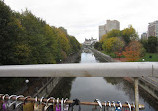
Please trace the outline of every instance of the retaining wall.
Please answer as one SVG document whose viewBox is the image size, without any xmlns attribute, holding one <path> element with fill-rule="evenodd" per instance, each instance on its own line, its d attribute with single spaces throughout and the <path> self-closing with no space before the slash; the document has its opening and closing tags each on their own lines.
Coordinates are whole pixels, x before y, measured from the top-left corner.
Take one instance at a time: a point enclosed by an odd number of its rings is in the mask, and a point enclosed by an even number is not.
<svg viewBox="0 0 158 111">
<path fill-rule="evenodd" d="M 51 93 L 52 91 L 55 87 L 60 81 L 62 78 L 60 77 L 54 77 L 56 78 L 52 77 L 54 78 L 49 79 L 47 83 L 43 85 L 44 86 L 40 88 L 37 92 L 37 93 L 34 94 L 33 97 L 37 97 L 36 96 L 40 98 L 43 97 L 47 98 Z"/>
<path fill-rule="evenodd" d="M 91 48 L 89 49 L 92 50 L 94 54 L 95 54 L 103 59 L 108 62 L 117 62 L 115 60 L 108 55 L 105 54 L 100 52 L 100 51 L 95 50 L 97 49 Z"/>
</svg>

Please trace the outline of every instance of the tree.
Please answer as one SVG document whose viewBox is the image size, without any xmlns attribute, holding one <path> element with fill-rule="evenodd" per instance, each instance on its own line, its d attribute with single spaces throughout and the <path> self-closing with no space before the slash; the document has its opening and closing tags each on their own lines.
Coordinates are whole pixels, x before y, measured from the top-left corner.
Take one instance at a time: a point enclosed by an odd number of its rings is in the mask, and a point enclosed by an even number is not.
<svg viewBox="0 0 158 111">
<path fill-rule="evenodd" d="M 94 44 L 94 48 L 101 51 L 102 49 L 103 51 L 102 47 L 102 43 L 101 42 L 97 42 Z"/>
<path fill-rule="evenodd" d="M 105 36 L 104 34 L 99 42 L 103 44 L 103 42 L 107 40 L 108 38 L 106 33 Z"/>
<path fill-rule="evenodd" d="M 151 53 L 153 53 L 157 52 L 157 44 L 158 46 L 157 42 L 157 38 L 152 36 L 148 37 L 148 43 L 147 47 L 148 45 L 147 51 Z"/>
<path fill-rule="evenodd" d="M 144 49 L 141 43 L 137 41 L 131 41 L 127 47 L 125 47 L 125 51 L 123 51 L 123 55 L 125 56 L 128 61 L 132 61 L 133 62 L 138 60 L 138 58 L 139 60 L 142 55 L 143 57 L 142 53 L 143 54 L 145 50 Z"/>
<path fill-rule="evenodd" d="M 57 40 L 58 40 L 61 46 L 62 50 L 63 51 L 67 54 L 71 53 L 70 52 L 70 47 L 69 40 L 66 33 L 64 33 L 66 32 L 59 28 L 57 29 L 58 31 L 57 32 L 58 36 Z"/>
<path fill-rule="evenodd" d="M 148 40 L 145 40 L 141 39 L 140 42 L 142 44 L 146 51 L 148 51 Z"/>
<path fill-rule="evenodd" d="M 105 51 L 109 53 L 110 52 L 114 52 L 118 51 L 122 48 L 124 47 L 124 41 L 117 37 L 113 37 L 111 38 L 110 38 L 105 41 L 104 42 L 102 47 L 104 51 Z"/>
<path fill-rule="evenodd" d="M 129 28 L 127 28 L 121 31 L 121 36 L 122 38 L 125 42 L 127 44 L 131 41 L 138 40 L 138 35 L 135 30 L 132 26 L 129 26 Z"/>
<path fill-rule="evenodd" d="M 75 37 L 71 36 L 69 36 L 70 43 L 71 49 L 71 53 L 75 53 L 79 51 L 80 49 L 80 43 L 77 41 Z"/>
<path fill-rule="evenodd" d="M 110 31 L 106 34 L 107 36 L 107 38 L 114 37 L 120 37 L 121 35 L 121 34 L 120 30 L 118 30 L 114 29 Z"/>
<path fill-rule="evenodd" d="M 59 62 L 61 59 L 66 59 L 67 57 L 70 53 L 79 51 L 80 47 L 80 45 L 76 38 L 71 36 L 67 34 L 67 30 L 62 27 L 57 28 L 53 26 L 48 25 L 46 22 L 32 14 L 31 12 L 26 9 L 26 11 L 22 12 L 22 14 L 18 13 L 14 11 L 14 12 L 7 6 L 6 6 L 4 2 L 0 1 L 0 53 L 0 64 L 36 64 L 43 63 L 47 64 L 51 63 L 55 63 Z"/>
<path fill-rule="evenodd" d="M 6 6 L 3 1 L 0 1 L 0 64 L 14 64 L 15 62 L 15 57 L 14 53 L 16 49 L 15 50 L 16 42 L 17 38 L 19 34 L 20 29 L 21 30 L 19 26 L 19 22 L 17 20 L 13 15 L 14 14 L 10 8 L 11 7 Z"/>
<path fill-rule="evenodd" d="M 108 33 L 103 35 L 100 41 L 102 43 L 108 39 L 108 38 L 115 37 L 120 37 L 121 36 L 121 32 L 118 30 L 112 29 L 114 30 L 109 31 Z"/>
</svg>

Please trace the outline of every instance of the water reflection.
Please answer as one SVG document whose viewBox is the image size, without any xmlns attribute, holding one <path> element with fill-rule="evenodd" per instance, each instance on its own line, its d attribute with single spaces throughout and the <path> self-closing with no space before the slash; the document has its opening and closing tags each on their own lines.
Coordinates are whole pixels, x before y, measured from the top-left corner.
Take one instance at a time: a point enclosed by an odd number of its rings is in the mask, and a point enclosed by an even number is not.
<svg viewBox="0 0 158 111">
<path fill-rule="evenodd" d="M 93 53 L 90 49 L 86 48 L 82 50 L 81 57 L 81 61 L 78 62 L 83 63 L 95 63 L 98 62 L 96 63 L 103 62 L 107 62 L 105 59 L 100 56 L 99 56 L 95 53 Z"/>
<path fill-rule="evenodd" d="M 50 96 L 54 95 L 53 96 L 53 97 L 58 98 L 70 98 L 71 97 L 71 93 L 69 92 L 71 92 L 72 82 L 76 79 L 74 78 L 63 78 L 61 81 L 55 88 L 51 93 Z"/>
<path fill-rule="evenodd" d="M 81 52 L 81 61 L 78 62 L 83 63 L 95 63 L 100 61 L 96 59 L 93 53 L 89 51 L 90 52 L 86 51 L 86 53 L 84 50 L 82 54 Z"/>
<path fill-rule="evenodd" d="M 97 98 L 100 99 L 102 101 L 121 101 L 122 103 L 126 101 L 133 102 L 134 102 L 134 88 L 133 83 L 130 83 L 122 78 L 111 78 L 93 77 L 80 77 L 76 78 L 64 78 L 61 84 L 56 87 L 51 96 L 63 98 L 61 97 L 67 97 L 71 99 L 78 98 L 82 101 L 95 101 L 93 100 Z M 157 105 L 152 103 L 151 105 L 151 98 L 148 98 L 147 95 L 143 95 L 145 94 L 144 92 L 140 92 L 140 104 L 144 104 L 146 108 L 144 111 L 156 111 L 157 107 Z M 82 106 L 82 110 L 85 111 L 85 110 L 89 111 L 93 109 L 92 108 L 91 106 Z M 142 96 L 146 96 L 146 100 L 144 97 Z"/>
<path fill-rule="evenodd" d="M 132 102 L 133 101 L 134 103 L 134 87 L 132 83 L 130 83 L 122 78 L 103 78 L 107 81 L 106 82 L 112 85 L 116 88 L 115 91 L 123 91 L 124 93 L 124 95 L 119 94 L 121 95 L 118 95 L 123 97 L 124 98 L 119 97 L 119 99 L 123 102 L 128 101 Z M 126 98 L 126 101 L 124 97 L 125 95 L 129 98 Z"/>
<path fill-rule="evenodd" d="M 19 89 L 20 89 L 25 86 L 26 86 L 26 83 L 24 82 L 26 78 L 15 78 L 17 77 L 11 78 L 1 77 L 0 80 L 0 90 L 1 88 L 0 93 L 5 94 L 12 94 L 19 91 Z"/>
</svg>

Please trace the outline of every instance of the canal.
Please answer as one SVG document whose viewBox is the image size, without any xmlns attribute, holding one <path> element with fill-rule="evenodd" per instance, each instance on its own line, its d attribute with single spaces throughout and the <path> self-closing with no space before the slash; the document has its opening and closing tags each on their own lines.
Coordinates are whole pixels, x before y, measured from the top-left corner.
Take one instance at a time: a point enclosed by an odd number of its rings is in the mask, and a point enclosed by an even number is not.
<svg viewBox="0 0 158 111">
<path fill-rule="evenodd" d="M 133 83 L 130 82 L 123 78 L 113 78 L 95 77 L 79 77 L 75 78 L 64 78 L 59 85 L 58 84 L 51 94 L 51 96 L 58 98 L 57 97 L 63 98 L 61 97 L 72 99 L 70 100 L 77 98 L 81 101 L 94 101 L 95 99 L 99 99 L 103 102 L 104 101 L 116 101 L 114 102 L 121 101 L 121 103 L 123 103 L 127 101 L 130 103 L 134 102 L 134 87 Z M 142 111 L 157 111 L 158 107 L 157 106 L 158 103 L 156 103 L 157 101 L 155 100 L 143 90 L 140 88 L 139 87 L 140 93 L 139 97 L 140 101 L 140 104 L 144 104 L 145 106 L 145 110 Z M 79 62 L 80 64 L 85 63 L 94 63 L 103 62 L 105 61 L 100 61 L 98 57 L 97 57 L 90 51 L 86 50 L 81 53 L 81 58 Z M 81 106 L 82 111 L 92 111 L 93 106 Z"/>
</svg>

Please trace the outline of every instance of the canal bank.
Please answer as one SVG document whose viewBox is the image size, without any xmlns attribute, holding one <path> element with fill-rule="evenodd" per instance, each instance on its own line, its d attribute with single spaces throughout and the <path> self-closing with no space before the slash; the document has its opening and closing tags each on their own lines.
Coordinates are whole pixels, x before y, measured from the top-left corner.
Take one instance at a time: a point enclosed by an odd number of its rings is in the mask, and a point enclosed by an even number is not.
<svg viewBox="0 0 158 111">
<path fill-rule="evenodd" d="M 79 52 L 72 54 L 71 54 L 63 61 L 60 63 L 78 63 L 80 61 L 81 57 L 82 50 L 79 51 Z"/>
<path fill-rule="evenodd" d="M 92 49 L 92 51 L 98 60 L 102 61 L 111 62 L 116 62 L 116 60 L 115 60 L 108 55 L 105 54 L 100 52 L 100 51 L 97 50 L 93 48 L 90 48 L 91 51 Z"/>
</svg>

